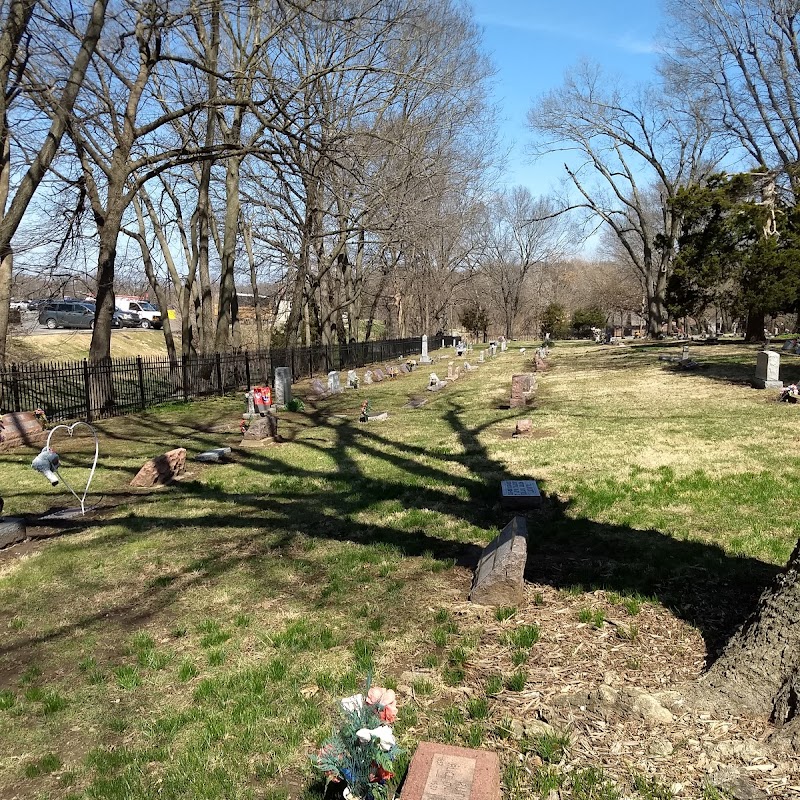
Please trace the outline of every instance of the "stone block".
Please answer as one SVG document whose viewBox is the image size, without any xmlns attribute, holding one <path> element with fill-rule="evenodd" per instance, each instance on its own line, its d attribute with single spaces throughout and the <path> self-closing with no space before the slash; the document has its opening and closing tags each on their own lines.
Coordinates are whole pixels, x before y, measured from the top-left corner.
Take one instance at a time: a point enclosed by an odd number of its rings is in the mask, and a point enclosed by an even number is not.
<svg viewBox="0 0 800 800">
<path fill-rule="evenodd" d="M 514 374 L 512 378 L 511 398 L 509 404 L 511 408 L 515 408 L 524 407 L 536 389 L 536 376 L 530 373 Z"/>
<path fill-rule="evenodd" d="M 757 358 L 756 376 L 754 382 L 755 388 L 766 389 L 783 389 L 783 382 L 779 379 L 780 355 L 777 351 L 758 351 Z"/>
<path fill-rule="evenodd" d="M 19 412 L 0 415 L 0 452 L 23 446 L 38 447 L 45 443 L 47 434 L 33 412 Z"/>
<path fill-rule="evenodd" d="M 429 742 L 421 742 L 416 750 L 403 786 L 402 795 L 403 800 L 501 800 L 499 759 L 495 752 L 470 749 Z"/>
<path fill-rule="evenodd" d="M 274 386 L 274 393 L 273 402 L 279 406 L 284 407 L 292 400 L 292 377 L 291 370 L 288 366 L 275 367 L 273 384 Z"/>
<path fill-rule="evenodd" d="M 255 418 L 248 427 L 243 436 L 243 443 L 253 441 L 261 441 L 269 439 L 274 440 L 278 434 L 278 419 L 276 415 L 268 414 L 262 417 Z"/>
<path fill-rule="evenodd" d="M 24 541 L 27 537 L 25 519 L 17 517 L 4 517 L 0 519 L 0 549 Z"/>
<path fill-rule="evenodd" d="M 532 430 L 532 419 L 522 419 L 517 421 L 514 432 L 513 436 L 517 437 L 518 436 L 530 433 Z"/>
<path fill-rule="evenodd" d="M 149 460 L 144 464 L 131 482 L 130 486 L 145 488 L 160 485 L 167 485 L 184 472 L 186 457 L 186 448 L 176 448 L 162 455 Z"/>
<path fill-rule="evenodd" d="M 507 480 L 501 482 L 501 506 L 506 509 L 513 510 L 529 510 L 541 507 L 541 495 L 536 481 L 528 479 L 529 480 Z"/>
<path fill-rule="evenodd" d="M 527 557 L 527 525 L 524 517 L 516 516 L 484 550 L 475 573 L 470 596 L 470 601 L 493 606 L 518 606 L 524 601 L 524 573 Z"/>
<path fill-rule="evenodd" d="M 218 463 L 224 461 L 231 453 L 231 447 L 222 447 L 200 453 L 195 456 L 195 460 L 206 463 Z"/>
</svg>

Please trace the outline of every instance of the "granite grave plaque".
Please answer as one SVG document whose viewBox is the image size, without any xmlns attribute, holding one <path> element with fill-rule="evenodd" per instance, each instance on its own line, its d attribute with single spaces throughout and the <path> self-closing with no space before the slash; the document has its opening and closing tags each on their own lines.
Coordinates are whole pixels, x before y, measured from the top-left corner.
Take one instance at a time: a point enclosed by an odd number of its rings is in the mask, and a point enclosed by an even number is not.
<svg viewBox="0 0 800 800">
<path fill-rule="evenodd" d="M 501 504 L 503 508 L 510 509 L 517 509 L 521 510 L 539 508 L 542 501 L 540 492 L 536 480 L 506 480 L 501 482 Z"/>
</svg>

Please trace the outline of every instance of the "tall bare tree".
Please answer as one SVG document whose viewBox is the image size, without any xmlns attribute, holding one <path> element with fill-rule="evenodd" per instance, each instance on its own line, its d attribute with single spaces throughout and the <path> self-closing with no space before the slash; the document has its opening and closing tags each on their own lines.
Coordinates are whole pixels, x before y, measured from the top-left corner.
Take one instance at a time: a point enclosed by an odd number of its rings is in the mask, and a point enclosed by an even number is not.
<svg viewBox="0 0 800 800">
<path fill-rule="evenodd" d="M 640 277 L 646 297 L 649 335 L 657 336 L 666 317 L 665 302 L 666 282 L 672 266 L 680 221 L 671 209 L 678 188 L 697 182 L 711 170 L 714 161 L 710 147 L 712 131 L 704 115 L 704 103 L 700 100 L 690 103 L 666 96 L 657 86 L 624 90 L 607 79 L 599 67 L 584 62 L 566 75 L 564 85 L 541 98 L 528 113 L 529 126 L 539 136 L 533 147 L 534 154 L 561 152 L 569 154 L 565 169 L 576 195 L 566 206 L 584 211 L 613 231 Z"/>
<path fill-rule="evenodd" d="M 76 100 L 105 23 L 107 0 L 96 0 L 84 14 L 79 10 L 69 17 L 63 17 L 34 0 L 12 0 L 5 7 L 0 32 L 0 362 L 5 359 L 13 265 L 12 241 L 39 186 L 58 153 L 62 138 L 68 127 Z M 22 160 L 23 174 L 19 182 L 12 183 L 11 174 L 20 153 L 12 151 L 12 142 L 19 141 L 14 132 L 15 106 L 22 91 L 34 88 L 40 105 L 36 112 L 46 114 L 50 123 L 43 138 L 31 153 L 28 142 Z M 48 81 L 37 80 L 34 61 L 39 46 L 55 58 L 47 61 Z M 76 51 L 59 45 L 51 33 L 69 31 L 77 43 Z M 38 27 L 32 25 L 33 13 L 38 9 L 41 16 Z"/>
</svg>

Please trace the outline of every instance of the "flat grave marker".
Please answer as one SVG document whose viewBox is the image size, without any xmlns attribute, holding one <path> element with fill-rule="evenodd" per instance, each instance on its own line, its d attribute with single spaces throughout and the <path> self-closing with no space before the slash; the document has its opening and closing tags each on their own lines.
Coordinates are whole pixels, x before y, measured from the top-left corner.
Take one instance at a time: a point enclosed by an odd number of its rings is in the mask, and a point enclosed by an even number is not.
<svg viewBox="0 0 800 800">
<path fill-rule="evenodd" d="M 506 480 L 501 482 L 501 504 L 504 509 L 520 510 L 533 509 L 541 507 L 542 500 L 539 488 L 535 480 Z"/>
<path fill-rule="evenodd" d="M 499 769 L 499 760 L 496 753 L 422 741 L 417 748 L 402 790 L 402 800 L 501 800 Z"/>
</svg>

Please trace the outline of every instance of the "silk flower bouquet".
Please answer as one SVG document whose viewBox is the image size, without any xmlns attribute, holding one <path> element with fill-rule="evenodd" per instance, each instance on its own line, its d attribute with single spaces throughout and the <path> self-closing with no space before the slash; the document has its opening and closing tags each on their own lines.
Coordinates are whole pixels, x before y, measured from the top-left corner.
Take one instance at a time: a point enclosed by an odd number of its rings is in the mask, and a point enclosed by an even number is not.
<svg viewBox="0 0 800 800">
<path fill-rule="evenodd" d="M 391 726 L 397 716 L 396 696 L 393 690 L 370 685 L 368 680 L 365 694 L 358 694 L 342 699 L 338 707 L 343 720 L 336 731 L 325 741 L 316 755 L 311 757 L 313 765 L 325 774 L 328 783 L 344 782 L 346 786 L 343 791 L 344 800 L 388 800 L 388 781 L 394 776 L 393 765 L 397 757 L 403 752 L 397 745 Z"/>
</svg>

